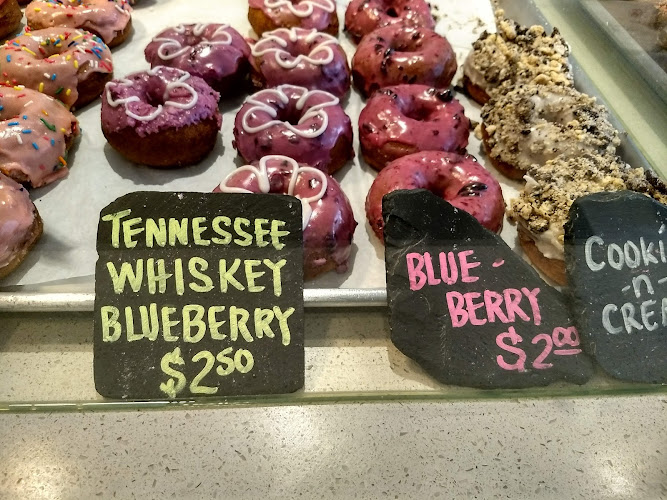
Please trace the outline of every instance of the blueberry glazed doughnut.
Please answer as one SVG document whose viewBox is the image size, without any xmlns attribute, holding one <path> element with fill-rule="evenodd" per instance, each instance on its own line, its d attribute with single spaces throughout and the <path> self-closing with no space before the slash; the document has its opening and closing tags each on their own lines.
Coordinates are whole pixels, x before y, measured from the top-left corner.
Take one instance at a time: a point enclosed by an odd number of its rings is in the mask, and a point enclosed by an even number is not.
<svg viewBox="0 0 667 500">
<path fill-rule="evenodd" d="M 287 28 L 298 27 L 308 29 L 314 29 L 320 32 L 324 32 L 334 36 L 338 35 L 339 27 L 335 0 L 249 0 L 249 8 L 248 19 L 258 37 L 267 31 L 272 31 L 278 28 Z"/>
</svg>

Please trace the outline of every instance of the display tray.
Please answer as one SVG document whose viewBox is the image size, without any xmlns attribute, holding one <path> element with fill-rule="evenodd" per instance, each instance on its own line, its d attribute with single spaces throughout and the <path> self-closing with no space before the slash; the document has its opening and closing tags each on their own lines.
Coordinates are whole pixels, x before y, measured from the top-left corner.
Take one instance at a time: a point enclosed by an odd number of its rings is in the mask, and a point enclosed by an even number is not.
<svg viewBox="0 0 667 500">
<path fill-rule="evenodd" d="M 95 237 L 99 210 L 121 195 L 138 190 L 185 191 L 209 192 L 228 173 L 242 163 L 232 146 L 232 127 L 234 118 L 243 98 L 221 104 L 223 127 L 216 149 L 202 164 L 187 169 L 166 171 L 139 167 L 126 161 L 107 145 L 101 133 L 99 101 L 77 113 L 83 129 L 82 138 L 73 154 L 72 167 L 68 177 L 48 187 L 33 191 L 32 196 L 44 220 L 45 231 L 42 239 L 20 268 L 0 284 L 0 311 L 87 311 L 93 309 L 94 293 Z M 358 225 L 355 233 L 350 269 L 342 274 L 331 272 L 307 283 L 304 298 L 307 306 L 363 306 L 384 304 L 386 300 L 383 248 L 366 223 L 363 201 L 376 173 L 359 157 L 356 123 L 363 101 L 355 90 L 342 102 L 355 127 L 355 159 L 335 175 L 351 201 Z M 141 0 L 133 16 L 134 33 L 127 42 L 113 52 L 116 77 L 148 67 L 141 55 L 144 46 L 162 27 L 188 21 L 201 21 L 201 17 L 187 0 L 164 0 L 159 3 L 149 0 Z M 474 41 L 484 29 L 493 29 L 493 16 L 489 0 L 475 0 L 453 7 L 440 0 L 432 2 L 439 32 L 447 35 L 461 64 Z M 548 24 L 532 1 L 504 0 L 499 2 L 509 16 L 524 24 Z M 251 35 L 244 1 L 229 6 L 217 21 L 227 22 L 246 35 Z M 636 166 L 651 168 L 613 115 L 612 122 L 621 132 L 622 144 L 619 153 L 627 161 Z M 601 97 L 577 62 L 575 53 L 572 62 L 577 87 L 588 94 Z M 468 151 L 490 170 L 495 171 L 487 162 L 479 140 L 471 133 Z M 458 91 L 456 96 L 463 104 L 470 120 L 479 121 L 480 107 Z M 507 201 L 515 197 L 520 184 L 508 180 L 496 173 Z M 501 236 L 512 247 L 516 247 L 516 228 L 506 222 Z M 355 48 L 344 33 L 339 37 L 350 58 Z M 342 20 L 347 0 L 339 0 L 339 18 Z"/>
</svg>

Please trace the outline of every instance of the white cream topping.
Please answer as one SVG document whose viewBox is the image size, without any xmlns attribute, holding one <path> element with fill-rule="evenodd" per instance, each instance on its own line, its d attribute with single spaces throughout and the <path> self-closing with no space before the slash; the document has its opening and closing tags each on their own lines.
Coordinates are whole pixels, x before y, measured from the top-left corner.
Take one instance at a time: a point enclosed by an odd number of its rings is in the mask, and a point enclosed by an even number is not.
<svg viewBox="0 0 667 500">
<path fill-rule="evenodd" d="M 252 48 L 252 55 L 257 57 L 273 53 L 277 64 L 285 69 L 293 69 L 302 62 L 320 66 L 328 64 L 332 62 L 334 57 L 334 53 L 330 45 L 338 44 L 337 39 L 330 35 L 318 32 L 314 29 L 308 31 L 300 28 L 280 28 L 273 31 L 264 33 L 262 37 Z M 308 55 L 300 54 L 294 57 L 285 49 L 288 39 L 292 42 L 302 39 L 309 44 L 318 38 L 321 40 L 319 44 L 312 48 Z M 315 56 L 322 53 L 325 57 L 316 59 Z M 272 44 L 278 44 L 278 47 Z"/>
<path fill-rule="evenodd" d="M 270 8 L 277 8 L 286 6 L 291 13 L 298 17 L 304 18 L 312 15 L 314 8 L 319 8 L 327 12 L 332 13 L 335 11 L 335 5 L 333 0 L 303 0 L 298 5 L 294 5 L 291 0 L 264 0 L 265 7 Z"/>
<path fill-rule="evenodd" d="M 297 135 L 304 138 L 315 138 L 324 133 L 328 126 L 328 115 L 324 108 L 339 104 L 339 99 L 331 94 L 321 90 L 309 90 L 305 88 L 285 84 L 272 89 L 267 89 L 259 92 L 247 99 L 245 103 L 254 105 L 245 113 L 242 119 L 242 127 L 248 133 L 256 133 L 267 129 L 275 125 L 282 125 Z M 277 110 L 269 104 L 258 100 L 265 96 L 273 96 L 285 105 L 291 100 L 283 91 L 287 88 L 295 89 L 302 94 L 295 103 L 296 109 L 300 111 L 304 109 L 307 101 L 312 95 L 323 94 L 331 99 L 311 107 L 299 118 L 298 125 L 302 124 L 308 120 L 319 117 L 322 124 L 315 130 L 310 129 L 304 130 L 297 128 L 289 122 L 274 119 L 256 126 L 248 125 L 248 117 L 257 112 L 264 112 L 273 118 L 277 117 Z"/>
<path fill-rule="evenodd" d="M 157 37 L 152 40 L 154 42 L 162 42 L 157 51 L 158 56 L 163 60 L 171 60 L 184 54 L 189 52 L 193 52 L 194 48 L 191 46 L 182 46 L 181 42 L 175 39 L 166 37 Z M 226 24 L 222 24 L 216 30 L 210 39 L 202 39 L 198 44 L 205 46 L 223 45 L 227 46 L 232 44 L 232 37 L 230 33 L 226 31 L 230 26 Z M 198 23 L 193 26 L 192 30 L 193 36 L 201 36 L 206 29 L 212 23 Z M 186 25 L 180 24 L 173 30 L 180 34 L 184 34 L 187 29 Z M 174 52 L 169 53 L 172 49 Z"/>
<path fill-rule="evenodd" d="M 181 75 L 176 81 L 168 82 L 163 97 L 164 101 L 164 105 L 158 105 L 156 109 L 151 113 L 147 115 L 138 115 L 129 110 L 128 105 L 133 102 L 139 102 L 142 100 L 137 96 L 132 96 L 115 100 L 111 97 L 111 87 L 118 85 L 134 86 L 134 82 L 128 79 L 131 75 L 117 82 L 112 81 L 106 84 L 106 91 L 107 101 L 110 106 L 115 108 L 123 104 L 125 113 L 133 119 L 146 122 L 151 121 L 158 117 L 163 111 L 165 106 L 169 106 L 181 109 L 190 109 L 194 107 L 198 100 L 198 96 L 194 88 L 184 82 L 192 76 L 189 73 L 175 68 L 167 68 L 163 66 L 157 66 L 147 71 L 150 76 L 156 76 L 158 71 L 162 69 L 167 69 L 179 72 Z M 189 92 L 192 96 L 191 100 L 185 103 L 168 100 L 171 93 L 175 88 L 183 88 Z"/>
<path fill-rule="evenodd" d="M 270 180 L 268 175 L 267 166 L 267 161 L 284 161 L 289 163 L 292 168 L 292 172 L 286 195 L 295 196 L 294 193 L 298 179 L 301 174 L 311 174 L 319 177 L 321 186 L 320 191 L 314 196 L 303 198 L 296 196 L 302 202 L 303 229 L 305 229 L 309 222 L 312 215 L 312 210 L 310 203 L 320 201 L 326 192 L 327 188 L 327 176 L 319 170 L 308 166 L 301 166 L 293 159 L 289 157 L 281 155 L 269 155 L 260 159 L 258 168 L 252 165 L 247 165 L 240 167 L 230 174 L 220 183 L 219 188 L 222 192 L 231 193 L 252 193 L 252 191 L 240 187 L 228 186 L 227 182 L 238 173 L 242 171 L 248 171 L 254 174 L 257 180 L 261 193 L 270 193 Z"/>
</svg>

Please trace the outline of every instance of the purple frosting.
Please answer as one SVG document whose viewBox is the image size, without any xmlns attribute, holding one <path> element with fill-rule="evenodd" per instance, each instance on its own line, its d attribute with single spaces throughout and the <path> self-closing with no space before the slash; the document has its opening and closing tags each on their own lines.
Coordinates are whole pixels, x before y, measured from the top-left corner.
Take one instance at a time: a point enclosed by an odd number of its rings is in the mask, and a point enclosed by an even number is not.
<svg viewBox="0 0 667 500">
<path fill-rule="evenodd" d="M 102 101 L 102 126 L 105 131 L 116 132 L 129 127 L 142 137 L 162 131 L 196 124 L 212 118 L 216 120 L 219 128 L 222 122 L 222 117 L 218 109 L 219 94 L 212 89 L 203 79 L 174 68 L 158 67 L 148 71 L 131 74 L 124 78 L 107 83 Z M 136 117 L 146 117 L 151 119 L 140 119 Z M 187 106 L 185 110 L 178 106 Z"/>
<path fill-rule="evenodd" d="M 335 9 L 335 1 L 331 0 L 248 0 L 249 7 L 253 9 L 260 9 L 272 24 L 278 27 L 287 27 L 298 26 L 304 28 L 313 28 L 319 31 L 327 31 L 327 27 L 333 22 L 334 18 L 337 20 Z M 310 14 L 306 16 L 300 15 L 296 15 L 295 12 L 306 12 Z"/>
</svg>

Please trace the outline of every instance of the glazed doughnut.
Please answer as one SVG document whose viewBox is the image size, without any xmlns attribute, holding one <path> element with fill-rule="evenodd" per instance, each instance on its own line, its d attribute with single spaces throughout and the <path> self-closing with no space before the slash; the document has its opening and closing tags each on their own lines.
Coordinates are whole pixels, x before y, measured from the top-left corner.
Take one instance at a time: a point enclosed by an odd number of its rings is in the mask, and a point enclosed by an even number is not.
<svg viewBox="0 0 667 500">
<path fill-rule="evenodd" d="M 454 206 L 474 216 L 483 226 L 492 231 L 499 232 L 502 228 L 505 206 L 500 185 L 491 174 L 470 155 L 462 155 L 446 152 L 426 151 L 405 156 L 392 162 L 378 174 L 371 187 L 366 199 L 366 212 L 368 221 L 378 238 L 383 241 L 382 197 L 388 193 L 403 189 L 426 189 L 439 196 Z"/>
<path fill-rule="evenodd" d="M 353 158 L 351 121 L 339 104 L 339 99 L 330 93 L 291 85 L 282 85 L 276 88 L 263 90 L 249 97 L 236 116 L 234 130 L 234 146 L 247 163 L 255 161 L 266 155 L 279 154 L 290 157 L 301 163 L 312 166 L 330 174 L 342 167 L 349 159 Z"/>
<path fill-rule="evenodd" d="M 271 31 L 282 27 L 287 28 L 298 27 L 308 29 L 313 29 L 336 36 L 339 30 L 339 24 L 336 9 L 335 0 L 249 0 L 249 8 L 248 19 L 256 34 L 260 36 L 267 31 Z"/>
<path fill-rule="evenodd" d="M 69 108 L 80 108 L 98 98 L 104 90 L 104 85 L 113 77 L 113 66 L 110 51 L 98 37 L 85 31 L 66 28 L 51 28 L 43 30 L 36 30 L 19 36 L 0 47 L 3 73 L 7 86 L 20 84 L 48 95 L 61 101 Z"/>
<path fill-rule="evenodd" d="M 652 173 L 641 168 L 632 168 L 616 156 L 593 153 L 586 153 L 575 157 L 560 156 L 541 165 L 532 165 L 526 175 L 526 183 L 518 198 L 512 201 L 507 216 L 518 225 L 519 241 L 522 248 L 536 267 L 555 282 L 561 285 L 566 285 L 566 276 L 564 260 L 564 224 L 568 221 L 570 207 L 575 199 L 594 192 L 629 190 L 643 193 L 663 203 L 667 203 L 667 186 Z"/>
<path fill-rule="evenodd" d="M 261 38 L 252 48 L 252 80 L 258 88 L 274 87 L 284 83 L 301 86 L 310 89 L 318 89 L 326 91 L 338 97 L 344 96 L 350 88 L 350 71 L 346 54 L 334 36 L 302 28 L 280 29 L 264 33 Z"/>
<path fill-rule="evenodd" d="M 349 201 L 334 178 L 314 168 L 304 165 L 299 165 L 294 159 L 284 156 L 273 155 L 264 157 L 258 162 L 238 168 L 226 177 L 214 191 L 232 193 L 279 193 L 294 196 L 301 200 L 303 219 L 304 275 L 308 279 L 333 269 L 340 273 L 347 270 L 354 231 L 357 225 Z"/>
<path fill-rule="evenodd" d="M 144 52 L 146 60 L 153 67 L 162 65 L 177 68 L 204 79 L 213 89 L 225 96 L 231 93 L 235 93 L 244 88 L 249 68 L 248 58 L 250 54 L 250 48 L 245 40 L 236 30 L 225 24 L 213 24 L 204 23 L 181 25 L 163 30 L 149 43 Z"/>
<path fill-rule="evenodd" d="M 129 5 L 127 0 L 69 0 L 65 3 L 61 0 L 34 0 L 25 9 L 28 26 L 34 30 L 54 27 L 81 28 L 96 34 L 110 47 L 114 47 L 122 43 L 128 36 L 131 30 L 131 15 L 132 9 Z"/>
<path fill-rule="evenodd" d="M 395 24 L 414 27 L 423 27 L 431 30 L 435 28 L 435 22 L 431 14 L 429 6 L 425 0 L 352 0 L 347 7 L 345 15 L 345 28 L 357 44 L 365 34 L 366 35 L 378 28 Z"/>
<path fill-rule="evenodd" d="M 405 83 L 413 84 L 418 83 L 437 88 L 445 88 L 449 86 L 457 69 L 456 57 L 452 48 L 447 40 L 428 28 L 407 27 L 402 25 L 390 25 L 376 30 L 362 39 L 352 60 L 352 73 L 355 85 L 364 96 L 369 96 L 376 90 L 383 87 Z"/>
<path fill-rule="evenodd" d="M 216 143 L 222 120 L 218 107 L 219 95 L 203 80 L 179 69 L 158 66 L 145 72 L 134 73 L 120 80 L 113 80 L 106 85 L 106 91 L 102 101 L 102 130 L 110 145 L 129 160 L 141 164 L 157 167 L 179 167 L 197 163 L 211 152 Z"/>
<path fill-rule="evenodd" d="M 573 78 L 568 60 L 569 48 L 556 28 L 549 37 L 542 26 L 523 27 L 513 21 L 502 17 L 503 12 L 499 10 L 498 33 L 483 32 L 473 46 L 463 65 L 463 84 L 468 94 L 480 104 L 485 104 L 489 99 L 489 95 L 497 89 L 504 93 L 515 85 L 531 83 L 537 84 L 573 86 Z"/>
<path fill-rule="evenodd" d="M 586 152 L 614 153 L 620 142 L 617 132 L 608 120 L 605 108 L 596 103 L 595 99 L 570 87 L 531 85 L 518 86 L 505 94 L 495 94 L 483 108 L 481 114 L 483 121 L 481 130 L 486 152 L 492 164 L 502 173 L 511 179 L 521 179 L 531 164 L 543 164 L 559 155 L 576 156 Z"/>
<path fill-rule="evenodd" d="M 27 190 L 22 186 L 11 179 L 0 173 L 0 279 L 6 276 L 16 268 L 21 263 L 40 237 L 43 229 L 42 221 L 36 208 L 30 199 Z"/>
<path fill-rule="evenodd" d="M 359 118 L 359 134 L 361 151 L 366 162 L 376 170 L 380 170 L 388 163 L 402 156 L 422 151 L 446 151 L 463 153 L 468 143 L 469 129 L 470 123 L 461 104 L 454 98 L 449 90 L 439 90 L 422 85 L 400 85 L 381 89 L 374 93 L 362 111 Z"/>
<path fill-rule="evenodd" d="M 78 121 L 61 103 L 37 91 L 18 87 L 16 88 L 0 88 L 0 172 L 17 181 L 34 187 L 41 187 L 67 175 L 67 155 L 75 137 L 79 135 Z"/>
<path fill-rule="evenodd" d="M 20 27 L 23 15 L 18 3 L 17 0 L 0 0 L 0 39 L 3 39 L 12 35 L 18 31 Z"/>
</svg>

